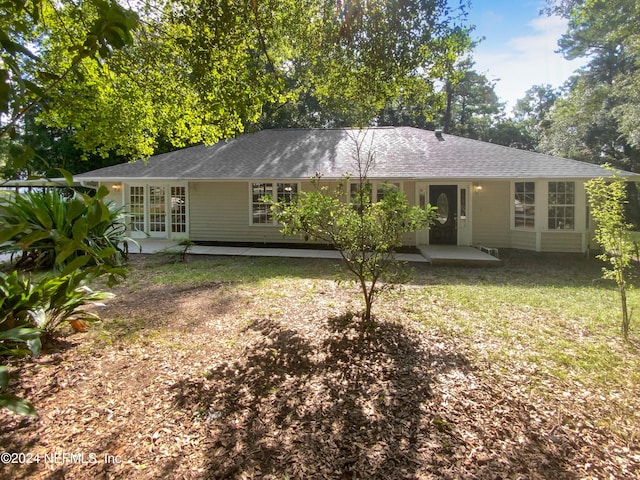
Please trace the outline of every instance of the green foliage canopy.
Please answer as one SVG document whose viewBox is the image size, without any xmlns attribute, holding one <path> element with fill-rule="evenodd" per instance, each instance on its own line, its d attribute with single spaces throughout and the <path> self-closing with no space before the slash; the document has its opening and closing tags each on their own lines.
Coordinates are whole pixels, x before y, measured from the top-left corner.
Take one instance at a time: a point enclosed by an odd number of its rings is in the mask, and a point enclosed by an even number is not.
<svg viewBox="0 0 640 480">
<path fill-rule="evenodd" d="M 569 20 L 568 30 L 558 44 L 567 59 L 584 58 L 588 59 L 586 66 L 579 70 L 568 86 L 569 93 L 556 102 L 555 108 L 549 117 L 551 127 L 546 129 L 541 146 L 546 152 L 598 163 L 608 162 L 617 167 L 638 172 L 640 157 L 640 103 L 637 92 L 640 87 L 640 30 L 637 25 L 640 14 L 640 2 L 623 0 L 568 0 L 558 1 L 548 0 L 549 12 L 562 15 Z"/>
<path fill-rule="evenodd" d="M 266 104 L 274 109 L 297 102 L 301 96 L 312 96 L 320 106 L 345 117 L 345 123 L 367 124 L 387 99 L 405 90 L 418 88 L 433 91 L 435 79 L 443 78 L 469 43 L 467 31 L 456 22 L 463 9 L 451 9 L 446 0 L 249 0 L 154 0 L 138 4 L 136 13 L 141 20 L 139 29 L 129 29 L 133 39 L 99 54 L 79 59 L 71 52 L 85 40 L 87 23 L 98 21 L 101 12 L 90 2 L 82 12 L 84 22 L 78 21 L 78 9 L 63 2 L 59 8 L 43 8 L 37 28 L 28 31 L 37 42 L 40 61 L 26 66 L 33 75 L 42 63 L 56 80 L 46 92 L 45 107 L 38 119 L 56 128 L 73 127 L 76 141 L 85 152 L 113 153 L 135 157 L 152 155 L 161 137 L 176 147 L 199 142 L 209 143 L 241 133 L 247 125 L 259 122 Z"/>
<path fill-rule="evenodd" d="M 80 66 L 90 61 L 106 61 L 114 51 L 133 44 L 133 33 L 139 22 L 135 13 L 112 0 L 88 0 L 77 4 L 69 0 L 62 0 L 55 2 L 8 0 L 0 5 L 0 134 L 5 152 L 1 161 L 10 171 L 22 169 L 33 156 L 33 151 L 20 143 L 7 143 L 7 138 L 14 140 L 19 136 L 21 121 L 26 114 L 49 98 L 52 92 L 72 76 L 81 75 Z M 47 42 L 51 40 L 52 27 L 56 25 L 66 29 L 68 33 L 63 49 L 66 61 L 63 68 L 57 68 L 45 57 Z"/>
</svg>

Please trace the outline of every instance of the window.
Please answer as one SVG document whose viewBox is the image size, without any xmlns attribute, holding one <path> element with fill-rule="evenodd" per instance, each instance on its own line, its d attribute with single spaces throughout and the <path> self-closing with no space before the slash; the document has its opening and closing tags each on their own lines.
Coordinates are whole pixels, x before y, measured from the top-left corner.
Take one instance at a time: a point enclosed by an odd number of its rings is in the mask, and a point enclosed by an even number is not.
<svg viewBox="0 0 640 480">
<path fill-rule="evenodd" d="M 132 186 L 130 189 L 129 206 L 131 222 L 131 231 L 138 231 L 143 232 L 145 229 L 144 204 L 144 186 Z"/>
<path fill-rule="evenodd" d="M 515 196 L 514 201 L 515 205 L 514 214 L 514 226 L 517 228 L 535 228 L 535 182 L 515 182 Z"/>
<path fill-rule="evenodd" d="M 165 187 L 161 186 L 149 186 L 149 228 L 150 232 L 166 232 L 166 218 L 165 191 Z"/>
<path fill-rule="evenodd" d="M 277 183 L 277 201 L 288 205 L 291 204 L 298 194 L 298 185 L 294 183 Z"/>
<path fill-rule="evenodd" d="M 575 182 L 549 182 L 548 199 L 548 228 L 551 230 L 570 230 L 574 229 L 575 221 Z"/>
<path fill-rule="evenodd" d="M 289 204 L 298 196 L 298 183 L 252 183 L 252 202 L 251 206 L 252 212 L 252 225 L 271 225 L 276 223 L 271 212 L 271 204 L 263 199 L 266 196 L 273 198 L 275 193 L 278 202 Z"/>
<path fill-rule="evenodd" d="M 461 188 L 460 191 L 460 218 L 462 219 L 466 219 L 467 213 L 467 191 L 465 188 Z"/>
<path fill-rule="evenodd" d="M 384 182 L 386 183 L 379 183 L 377 186 L 376 192 L 377 196 L 376 199 L 378 202 L 382 200 L 384 198 L 384 194 L 386 189 L 392 188 L 396 190 L 400 190 L 400 183 L 394 182 L 395 183 L 390 183 Z"/>
<path fill-rule="evenodd" d="M 263 197 L 268 196 L 273 197 L 273 185 L 269 183 L 252 183 L 252 224 L 265 224 L 272 223 L 272 217 L 269 203 L 265 201 Z"/>
<path fill-rule="evenodd" d="M 143 232 L 148 235 L 165 239 L 173 234 L 188 234 L 187 191 L 187 186 L 173 185 L 129 185 L 128 190 L 128 203 L 127 207 L 130 215 L 130 232 Z"/>
<path fill-rule="evenodd" d="M 186 187 L 181 186 L 177 187 L 171 186 L 171 196 L 170 200 L 171 204 L 171 229 L 172 233 L 186 233 Z"/>
</svg>

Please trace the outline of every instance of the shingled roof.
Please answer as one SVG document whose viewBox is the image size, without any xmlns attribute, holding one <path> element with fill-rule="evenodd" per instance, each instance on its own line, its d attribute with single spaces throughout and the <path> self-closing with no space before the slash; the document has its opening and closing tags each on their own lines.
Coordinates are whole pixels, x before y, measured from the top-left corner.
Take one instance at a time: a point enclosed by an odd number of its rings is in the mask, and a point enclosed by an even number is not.
<svg viewBox="0 0 640 480">
<path fill-rule="evenodd" d="M 355 171 L 354 160 L 355 138 L 360 138 L 364 153 L 375 152 L 375 165 L 369 173 L 369 178 L 400 179 L 445 179 L 449 180 L 482 179 L 591 178 L 611 175 L 608 171 L 598 165 L 521 150 L 450 135 L 436 135 L 435 132 L 411 127 L 377 127 L 365 130 L 347 129 L 287 129 L 265 130 L 208 146 L 197 146 L 151 157 L 147 162 L 139 161 L 107 167 L 74 176 L 79 181 L 123 181 L 136 179 L 157 180 L 190 180 L 307 179 L 319 173 L 325 178 L 337 178 Z"/>
</svg>

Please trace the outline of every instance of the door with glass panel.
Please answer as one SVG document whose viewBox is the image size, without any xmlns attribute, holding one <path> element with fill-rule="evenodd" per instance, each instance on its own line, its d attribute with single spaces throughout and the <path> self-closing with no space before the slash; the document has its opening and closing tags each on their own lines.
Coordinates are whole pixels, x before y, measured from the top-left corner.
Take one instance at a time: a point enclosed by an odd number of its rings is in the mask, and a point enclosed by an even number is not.
<svg viewBox="0 0 640 480">
<path fill-rule="evenodd" d="M 429 188 L 429 203 L 433 206 L 437 207 L 435 219 L 429 230 L 429 245 L 457 245 L 458 230 L 457 229 L 457 185 L 431 185 Z"/>
<path fill-rule="evenodd" d="M 147 185 L 143 186 L 130 186 L 129 195 L 130 228 L 133 236 L 148 236 L 160 238 L 183 237 L 187 234 L 187 194 L 185 186 L 156 185 Z"/>
<path fill-rule="evenodd" d="M 148 188 L 148 209 L 149 213 L 148 218 L 148 232 L 151 237 L 166 237 L 167 228 L 166 203 L 165 186 L 154 186 L 150 185 Z"/>
</svg>

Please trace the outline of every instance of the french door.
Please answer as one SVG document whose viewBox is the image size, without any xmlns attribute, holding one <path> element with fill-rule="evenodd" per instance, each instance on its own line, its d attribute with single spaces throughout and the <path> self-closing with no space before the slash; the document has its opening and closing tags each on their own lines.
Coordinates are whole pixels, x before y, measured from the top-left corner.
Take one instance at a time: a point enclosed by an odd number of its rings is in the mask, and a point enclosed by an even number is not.
<svg viewBox="0 0 640 480">
<path fill-rule="evenodd" d="M 128 209 L 130 216 L 130 228 L 132 236 L 144 237 L 148 236 L 159 238 L 182 237 L 186 236 L 188 230 L 187 225 L 187 188 L 183 185 L 158 185 L 149 184 L 145 185 L 129 185 Z"/>
</svg>

